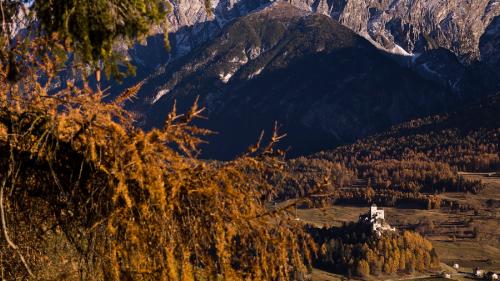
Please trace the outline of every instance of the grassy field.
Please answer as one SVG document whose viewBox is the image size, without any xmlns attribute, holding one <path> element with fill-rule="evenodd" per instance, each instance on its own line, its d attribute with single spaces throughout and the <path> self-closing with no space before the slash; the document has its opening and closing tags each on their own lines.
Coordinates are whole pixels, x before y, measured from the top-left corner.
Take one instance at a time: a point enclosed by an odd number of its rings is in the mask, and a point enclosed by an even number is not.
<svg viewBox="0 0 500 281">
<path fill-rule="evenodd" d="M 455 279 L 450 279 L 439 277 L 430 277 L 426 278 L 420 278 L 407 280 L 410 281 L 452 281 Z"/>
<path fill-rule="evenodd" d="M 314 269 L 311 277 L 312 279 L 312 281 L 339 281 L 343 280 L 342 277 L 342 276 L 334 274 L 316 269 Z"/>
</svg>

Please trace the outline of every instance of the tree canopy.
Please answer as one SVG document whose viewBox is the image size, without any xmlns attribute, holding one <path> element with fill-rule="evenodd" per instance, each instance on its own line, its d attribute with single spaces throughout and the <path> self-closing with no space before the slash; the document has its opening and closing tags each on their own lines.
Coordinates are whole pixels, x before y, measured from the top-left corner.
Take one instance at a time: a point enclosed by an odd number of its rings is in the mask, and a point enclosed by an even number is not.
<svg viewBox="0 0 500 281">
<path fill-rule="evenodd" d="M 113 75 L 119 78 L 124 74 L 120 65 L 127 66 L 129 70 L 133 68 L 117 50 L 117 45 L 124 44 L 129 46 L 149 35 L 155 26 L 166 29 L 166 15 L 171 12 L 172 6 L 169 0 L 59 0 L 43 1 L 3 0 L 1 4 L 2 10 L 2 49 L 6 52 L 19 47 L 23 39 L 30 39 L 43 37 L 50 38 L 47 45 L 48 51 L 52 51 L 56 43 L 64 47 L 65 52 L 59 52 L 64 55 L 72 54 L 74 63 L 79 63 L 87 67 L 91 66 L 93 70 L 103 69 L 108 76 Z M 9 56 L 4 53 L 3 60 L 5 64 Z"/>
<path fill-rule="evenodd" d="M 282 161 L 273 157 L 272 145 L 282 138 L 275 131 L 268 146 L 256 145 L 253 152 L 225 164 L 196 160 L 197 147 L 210 132 L 192 125 L 191 120 L 201 117 L 204 108 L 198 108 L 197 100 L 185 114 L 177 113 L 175 105 L 161 128 L 146 132 L 134 126 L 133 115 L 124 109 L 124 104 L 139 91 L 141 83 L 128 89 L 111 101 L 105 102 L 106 90 L 89 88 L 88 83 L 73 83 L 74 76 L 55 87 L 62 79 L 57 74 L 63 65 L 78 64 L 80 69 L 98 69 L 102 66 L 114 75 L 119 63 L 115 53 L 115 44 L 132 43 L 147 35 L 152 27 L 163 20 L 170 7 L 168 2 L 157 0 L 54 0 L 27 2 L 8 0 L 0 0 L 2 15 L 2 39 L 0 52 L 0 236 L 0 268 L 6 279 L 39 280 L 257 280 L 297 280 L 306 273 L 314 246 L 313 241 L 289 216 L 277 217 L 266 208 L 263 201 L 274 191 L 265 179 L 270 170 L 279 169 Z M 249 177 L 245 170 L 260 170 L 259 177 Z M 66 260 L 72 260 L 72 266 L 64 266 Z"/>
</svg>

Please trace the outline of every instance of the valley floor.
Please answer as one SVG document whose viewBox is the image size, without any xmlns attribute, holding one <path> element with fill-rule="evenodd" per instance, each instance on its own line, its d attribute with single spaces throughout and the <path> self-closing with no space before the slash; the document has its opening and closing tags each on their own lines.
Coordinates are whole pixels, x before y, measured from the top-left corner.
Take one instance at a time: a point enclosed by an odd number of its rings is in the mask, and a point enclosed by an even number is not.
<svg viewBox="0 0 500 281">
<path fill-rule="evenodd" d="M 446 208 L 429 210 L 418 209 L 386 208 L 386 221 L 400 230 L 407 229 L 413 229 L 421 233 L 432 242 L 443 264 L 443 270 L 449 270 L 451 265 L 458 263 L 461 267 L 454 272 L 452 278 L 456 280 L 471 280 L 469 274 L 476 267 L 489 271 L 500 271 L 500 209 L 498 205 L 500 201 L 500 177 L 491 177 L 486 174 L 462 174 L 466 177 L 472 179 L 480 179 L 488 186 L 478 194 L 456 193 L 448 193 L 440 194 L 441 197 L 466 202 L 474 205 L 477 211 L 463 211 L 451 210 Z M 346 222 L 356 221 L 360 215 L 367 212 L 368 206 L 343 206 L 336 205 L 325 208 L 305 209 L 296 209 L 296 215 L 300 221 L 321 227 L 327 225 L 339 226 Z M 315 270 L 312 276 L 314 281 L 320 281 L 341 280 L 342 276 L 331 274 L 323 271 Z M 379 277 L 385 280 L 402 280 L 398 277 L 389 277 L 385 278 Z M 434 278 L 418 280 L 442 280 Z"/>
</svg>

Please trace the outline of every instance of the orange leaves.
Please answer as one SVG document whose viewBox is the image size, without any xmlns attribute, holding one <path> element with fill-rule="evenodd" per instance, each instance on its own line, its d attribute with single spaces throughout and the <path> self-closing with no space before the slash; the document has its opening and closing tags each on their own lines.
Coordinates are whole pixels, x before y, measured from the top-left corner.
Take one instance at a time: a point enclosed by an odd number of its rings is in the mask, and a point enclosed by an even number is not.
<svg viewBox="0 0 500 281">
<path fill-rule="evenodd" d="M 346 225 L 341 228 L 320 229 L 312 227 L 310 229 L 318 243 L 322 243 L 324 249 L 318 252 L 319 254 L 318 265 L 335 268 L 340 271 L 344 271 L 351 270 L 363 278 L 369 275 L 378 275 L 382 273 L 391 274 L 409 270 L 425 271 L 433 266 L 439 261 L 429 241 L 424 238 L 417 233 L 413 232 L 405 231 L 401 234 L 395 233 L 385 233 L 380 236 L 371 234 L 371 230 L 366 228 L 361 224 L 353 224 L 351 225 Z"/>
<path fill-rule="evenodd" d="M 200 128 L 190 124 L 190 123 L 196 119 L 206 119 L 201 114 L 206 108 L 199 108 L 199 97 L 197 97 L 188 112 L 184 114 L 177 114 L 176 102 L 175 100 L 172 108 L 165 121 L 164 127 L 160 132 L 156 132 L 156 136 L 161 136 L 163 141 L 174 145 L 180 152 L 189 157 L 196 157 L 199 152 L 198 148 L 200 144 L 205 143 L 200 137 L 206 136 L 212 134 L 213 132 L 209 130 Z"/>
<path fill-rule="evenodd" d="M 102 100 L 106 93 L 86 86 L 79 87 L 70 82 L 67 87 L 50 94 L 35 76 L 27 76 L 14 86 L 0 76 L 0 150 L 10 145 L 15 148 L 15 159 L 24 169 L 16 190 L 28 190 L 42 196 L 53 205 L 57 212 L 75 214 L 70 216 L 58 216 L 58 222 L 78 248 L 93 247 L 89 252 L 96 253 L 98 259 L 90 258 L 82 266 L 88 266 L 90 272 L 99 271 L 110 280 L 192 280 L 222 278 L 229 280 L 270 280 L 280 278 L 288 281 L 296 272 L 304 272 L 310 254 L 308 238 L 298 226 L 290 222 L 279 223 L 277 216 L 271 219 L 259 217 L 267 211 L 261 200 L 264 196 L 272 193 L 273 187 L 264 180 L 272 172 L 283 168 L 281 161 L 273 158 L 272 145 L 265 146 L 265 156 L 254 158 L 246 156 L 224 163 L 204 161 L 195 158 L 203 136 L 210 134 L 208 130 L 194 126 L 189 122 L 202 117 L 203 110 L 196 101 L 186 114 L 178 114 L 175 105 L 162 128 L 146 132 L 136 128 L 122 104 L 134 96 L 140 88 L 140 83 L 126 91 L 113 102 L 107 104 Z M 271 145 L 284 137 L 275 130 L 271 138 Z M 255 177 L 248 174 L 249 169 L 260 174 Z M 46 71 L 53 71 L 53 67 L 47 64 Z"/>
<path fill-rule="evenodd" d="M 131 101 L 137 94 L 143 85 L 144 83 L 144 81 L 142 81 L 127 89 L 115 98 L 114 103 L 120 106 L 122 106 L 125 101 Z"/>
</svg>

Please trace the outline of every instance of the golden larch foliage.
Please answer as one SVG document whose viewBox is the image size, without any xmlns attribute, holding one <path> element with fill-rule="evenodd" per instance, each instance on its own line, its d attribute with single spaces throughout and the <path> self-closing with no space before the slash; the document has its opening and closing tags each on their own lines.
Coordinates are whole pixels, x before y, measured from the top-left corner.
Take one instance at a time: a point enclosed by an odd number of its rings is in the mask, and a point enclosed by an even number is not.
<svg viewBox="0 0 500 281">
<path fill-rule="evenodd" d="M 253 157 L 245 156 L 226 163 L 213 163 L 196 159 L 198 145 L 203 142 L 202 137 L 211 132 L 189 124 L 193 119 L 201 117 L 202 110 L 196 102 L 188 113 L 180 117 L 173 109 L 164 127 L 146 132 L 134 126 L 132 118 L 121 106 L 136 94 L 142 84 L 136 85 L 109 103 L 103 102 L 104 92 L 86 86 L 76 86 L 71 83 L 55 91 L 49 88 L 54 77 L 50 58 L 40 62 L 35 52 L 24 54 L 26 62 L 43 65 L 37 70 L 50 69 L 44 73 L 49 81 L 42 82 L 37 73 L 28 73 L 15 84 L 7 80 L 5 68 L 0 70 L 0 178 L 3 182 L 2 189 L 8 193 L 9 213 L 27 213 L 34 233 L 22 233 L 27 237 L 36 237 L 37 230 L 52 221 L 71 243 L 79 255 L 78 271 L 84 280 L 294 280 L 303 275 L 309 262 L 310 251 L 313 247 L 308 235 L 290 219 L 268 216 L 262 200 L 273 188 L 254 177 L 249 178 L 243 171 L 249 169 L 265 170 L 276 167 L 272 156 Z M 37 252 L 43 252 L 34 242 L 25 246 L 28 266 L 39 268 Z M 24 276 L 24 270 L 14 266 L 17 262 L 14 258 L 0 261 L 2 268 L 11 268 L 9 277 Z M 31 212 L 30 205 L 36 197 L 47 203 L 46 217 Z"/>
</svg>

